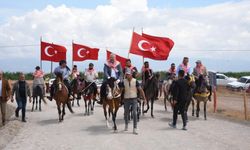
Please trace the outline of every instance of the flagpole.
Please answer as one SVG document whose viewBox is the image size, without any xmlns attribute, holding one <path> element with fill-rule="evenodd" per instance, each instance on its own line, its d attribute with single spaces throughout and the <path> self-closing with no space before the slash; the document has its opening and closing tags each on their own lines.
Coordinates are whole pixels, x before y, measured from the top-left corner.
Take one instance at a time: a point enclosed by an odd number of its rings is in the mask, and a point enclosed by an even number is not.
<svg viewBox="0 0 250 150">
<path fill-rule="evenodd" d="M 72 40 L 72 69 L 74 64 L 73 57 L 73 48 L 74 40 Z"/>
<path fill-rule="evenodd" d="M 40 36 L 40 66 L 42 71 L 42 66 L 41 53 L 41 48 L 42 36 Z"/>
<path fill-rule="evenodd" d="M 135 27 L 133 27 L 132 34 L 131 42 L 130 47 L 131 48 L 132 44 L 133 40 L 132 42 L 133 38 L 133 34 L 135 29 Z M 129 59 L 130 54 L 130 50 L 129 49 L 127 58 Z"/>
<path fill-rule="evenodd" d="M 53 73 L 52 75 L 53 66 L 53 62 L 51 60 L 51 71 L 50 75 L 51 79 L 52 77 Z"/>
</svg>

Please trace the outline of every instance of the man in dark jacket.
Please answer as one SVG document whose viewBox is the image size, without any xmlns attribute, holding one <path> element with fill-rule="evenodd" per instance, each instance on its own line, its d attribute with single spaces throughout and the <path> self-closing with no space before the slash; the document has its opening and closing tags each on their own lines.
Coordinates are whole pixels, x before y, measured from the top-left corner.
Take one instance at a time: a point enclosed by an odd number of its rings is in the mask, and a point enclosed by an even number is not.
<svg viewBox="0 0 250 150">
<path fill-rule="evenodd" d="M 174 87 L 173 88 L 173 104 L 174 108 L 173 113 L 173 122 L 168 125 L 176 129 L 176 125 L 178 114 L 179 111 L 182 117 L 183 123 L 183 130 L 187 130 L 186 127 L 186 122 L 185 109 L 185 105 L 187 101 L 188 83 L 186 79 L 184 79 L 185 72 L 182 70 L 181 69 L 178 73 L 178 79 L 175 83 Z"/>
<path fill-rule="evenodd" d="M 20 73 L 19 75 L 19 79 L 16 83 L 15 81 L 12 91 L 12 96 L 11 100 L 13 103 L 14 99 L 14 95 L 15 95 L 17 104 L 17 107 L 15 112 L 15 116 L 18 117 L 19 117 L 19 111 L 22 110 L 22 122 L 26 122 L 25 116 L 26 110 L 27 99 L 29 96 L 29 100 L 31 103 L 31 94 L 30 89 L 28 84 L 25 80 L 25 75 L 22 73 Z"/>
</svg>

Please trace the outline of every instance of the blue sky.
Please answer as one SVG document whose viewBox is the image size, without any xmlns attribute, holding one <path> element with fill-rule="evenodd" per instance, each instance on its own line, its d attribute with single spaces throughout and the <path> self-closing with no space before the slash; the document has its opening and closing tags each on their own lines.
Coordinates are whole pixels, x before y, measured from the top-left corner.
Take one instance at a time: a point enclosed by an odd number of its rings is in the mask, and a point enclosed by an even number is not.
<svg viewBox="0 0 250 150">
<path fill-rule="evenodd" d="M 250 20 L 250 2 L 246 0 L 141 0 L 55 0 L 12 0 L 10 1 L 0 0 L 0 55 L 5 57 L 0 58 L 0 69 L 8 71 L 22 71 L 29 72 L 33 70 L 35 65 L 39 65 L 39 40 L 41 35 L 45 41 L 66 45 L 69 50 L 70 48 L 69 44 L 73 40 L 79 43 L 101 48 L 100 61 L 95 62 L 97 69 L 101 71 L 103 66 L 105 53 L 105 47 L 122 56 L 128 56 L 126 51 L 129 47 L 131 35 L 131 30 L 134 26 L 136 32 L 140 33 L 143 26 L 145 33 L 156 35 L 170 37 L 176 42 L 168 60 L 164 62 L 154 61 L 150 61 L 154 70 L 166 70 L 172 62 L 179 64 L 184 56 L 190 57 L 190 63 L 193 67 L 197 59 L 201 59 L 207 66 L 209 70 L 224 71 L 249 71 L 250 69 L 248 56 L 250 51 L 237 51 L 240 50 L 249 50 L 250 46 L 249 42 L 250 38 Z M 24 44 L 34 44 L 38 46 L 30 47 L 15 47 L 11 48 L 1 47 L 7 45 L 21 45 Z M 140 57 L 131 55 L 132 58 L 140 69 L 142 63 Z M 43 62 L 45 71 L 49 71 L 50 65 L 48 62 Z M 83 67 L 87 65 L 88 61 L 77 64 Z M 225 51 L 206 51 L 209 50 L 234 50 L 233 52 Z M 71 56 L 70 51 L 68 57 L 70 62 Z"/>
</svg>

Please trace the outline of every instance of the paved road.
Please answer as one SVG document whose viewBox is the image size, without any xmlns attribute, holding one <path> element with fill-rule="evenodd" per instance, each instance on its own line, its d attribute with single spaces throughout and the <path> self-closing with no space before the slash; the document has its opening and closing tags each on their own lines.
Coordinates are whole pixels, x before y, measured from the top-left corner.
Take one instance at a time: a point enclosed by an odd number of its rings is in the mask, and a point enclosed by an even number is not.
<svg viewBox="0 0 250 150">
<path fill-rule="evenodd" d="M 78 150 L 88 149 L 95 150 L 103 149 L 108 150 L 114 149 L 115 150 L 126 150 L 130 149 L 137 150 L 153 150 L 170 149 L 201 150 L 199 149 L 214 150 L 218 149 L 221 150 L 236 150 L 240 149 L 245 150 L 250 149 L 250 127 L 245 125 L 217 119 L 209 116 L 207 121 L 204 121 L 202 117 L 198 119 L 191 117 L 188 126 L 188 131 L 181 130 L 182 125 L 181 120 L 179 120 L 177 129 L 173 129 L 167 126 L 171 119 L 173 114 L 169 111 L 167 112 L 162 108 L 164 107 L 157 104 L 155 106 L 155 118 L 153 119 L 147 114 L 140 119 L 139 126 L 139 135 L 132 134 L 132 123 L 129 124 L 129 131 L 124 133 L 123 109 L 119 109 L 118 120 L 118 133 L 113 133 L 112 129 L 106 127 L 105 121 L 103 115 L 103 111 L 100 106 L 96 106 L 94 115 L 88 116 L 84 116 L 83 111 L 83 106 L 73 108 L 75 113 L 71 115 L 67 109 L 64 123 L 58 123 L 57 116 L 57 110 L 54 102 L 49 102 L 48 106 L 44 106 L 42 112 L 28 112 L 27 117 L 28 122 L 21 125 L 22 127 L 15 137 L 5 148 L 7 150 L 35 150 L 60 149 L 69 150 L 71 149 Z M 6 126 L 13 126 L 13 124 L 22 124 L 17 120 L 12 120 Z M 27 109 L 31 109 L 29 105 Z"/>
</svg>

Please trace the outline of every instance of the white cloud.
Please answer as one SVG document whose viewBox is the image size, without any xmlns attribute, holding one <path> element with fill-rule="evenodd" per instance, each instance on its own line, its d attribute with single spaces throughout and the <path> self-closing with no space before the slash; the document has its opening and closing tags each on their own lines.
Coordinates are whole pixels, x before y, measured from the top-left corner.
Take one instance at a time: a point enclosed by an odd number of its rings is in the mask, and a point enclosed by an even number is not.
<svg viewBox="0 0 250 150">
<path fill-rule="evenodd" d="M 105 47 L 109 48 L 113 51 L 121 55 L 126 56 L 130 45 L 132 28 L 135 27 L 135 31 L 140 33 L 142 26 L 145 33 L 162 36 L 167 36 L 171 38 L 175 41 L 175 46 L 170 56 L 170 60 L 178 63 L 183 56 L 189 56 L 194 59 L 200 59 L 211 60 L 211 58 L 218 60 L 237 60 L 248 61 L 249 52 L 228 53 L 224 52 L 201 52 L 204 50 L 224 50 L 250 49 L 250 2 L 246 1 L 224 3 L 205 7 L 176 9 L 167 8 L 163 9 L 148 8 L 147 4 L 147 0 L 130 0 L 126 1 L 118 0 L 111 0 L 110 5 L 100 5 L 93 9 L 70 8 L 64 5 L 57 7 L 49 5 L 45 8 L 41 10 L 35 10 L 28 12 L 24 15 L 10 17 L 6 23 L 0 25 L 0 46 L 5 45 L 21 45 L 25 44 L 38 45 L 35 47 L 28 47 L 6 48 L 1 47 L 0 51 L 0 55 L 5 57 L 0 58 L 3 62 L 5 58 L 14 59 L 24 58 L 31 59 L 39 59 L 39 44 L 41 35 L 44 41 L 52 42 L 66 45 L 69 50 L 68 56 L 70 61 L 71 55 L 70 45 L 72 40 L 78 43 L 86 44 L 92 46 L 99 47 L 102 49 L 101 64 L 105 58 Z M 162 70 L 167 68 L 168 62 L 163 65 L 164 68 L 156 68 Z M 216 62 L 210 66 L 216 68 Z M 243 67 L 245 71 L 250 68 Z M 156 62 L 152 64 L 157 67 Z M 140 58 L 134 56 L 132 58 Z"/>
</svg>

